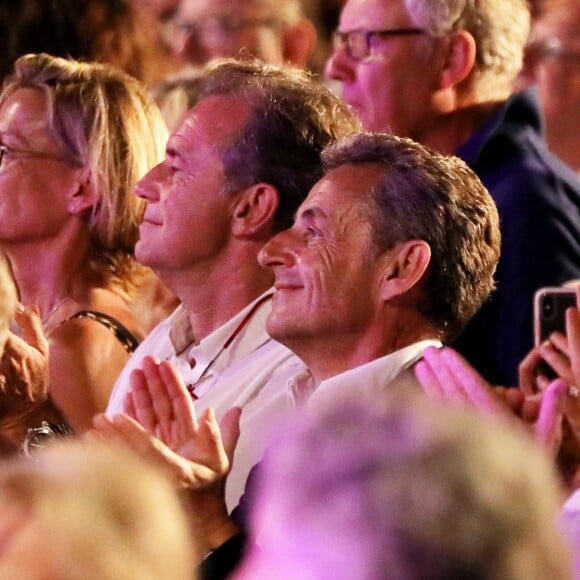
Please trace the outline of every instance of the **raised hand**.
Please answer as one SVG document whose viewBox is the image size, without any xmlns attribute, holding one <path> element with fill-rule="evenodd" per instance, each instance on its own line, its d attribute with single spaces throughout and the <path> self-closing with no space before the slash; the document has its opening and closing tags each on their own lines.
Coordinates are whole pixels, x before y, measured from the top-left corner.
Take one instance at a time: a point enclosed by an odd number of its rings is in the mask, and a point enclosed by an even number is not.
<svg viewBox="0 0 580 580">
<path fill-rule="evenodd" d="M 164 471 L 179 488 L 201 489 L 224 480 L 231 467 L 231 461 L 239 433 L 239 422 L 240 410 L 236 408 L 227 413 L 219 426 L 212 409 L 207 410 L 198 421 L 190 395 L 180 377 L 171 364 L 165 361 L 160 363 L 151 357 L 145 357 L 142 369 L 133 371 L 131 378 L 131 389 L 126 398 L 124 407 L 125 415 L 118 415 L 112 419 L 102 416 L 95 417 L 94 427 L 101 435 L 118 440 L 131 448 Z"/>
<path fill-rule="evenodd" d="M 561 380 L 553 381 L 545 391 L 540 399 L 531 402 L 533 411 L 519 392 L 506 389 L 498 392 L 487 383 L 469 364 L 461 355 L 449 348 L 427 348 L 423 354 L 423 358 L 416 366 L 415 373 L 427 395 L 444 400 L 456 406 L 472 407 L 485 415 L 494 419 L 513 422 L 515 415 L 532 423 L 538 440 L 553 454 L 557 453 L 562 437 L 562 421 L 568 386 Z"/>
<path fill-rule="evenodd" d="M 479 373 L 472 368 L 459 353 L 450 348 L 440 348 L 429 347 L 424 351 L 422 360 L 418 362 L 415 368 L 415 373 L 425 392 L 429 396 L 443 400 L 459 407 L 473 407 L 483 414 L 494 418 L 511 419 L 510 409 L 501 397 L 494 392 L 492 388 Z"/>
<path fill-rule="evenodd" d="M 241 410 L 236 408 L 228 412 L 219 426 L 212 410 L 207 410 L 198 420 L 189 394 L 182 380 L 170 363 L 148 357 L 144 360 L 142 369 L 134 371 L 131 376 L 132 389 L 125 400 L 125 415 L 118 415 L 111 419 L 101 414 L 94 418 L 94 428 L 88 436 L 104 437 L 127 446 L 163 471 L 183 493 L 184 503 L 203 551 L 213 549 L 237 533 L 237 529 L 229 518 L 225 501 L 225 481 L 230 469 L 234 450 L 239 434 L 239 421 Z"/>
<path fill-rule="evenodd" d="M 31 402 L 46 401 L 49 381 L 49 345 L 43 331 L 38 311 L 22 307 L 16 312 L 15 319 L 22 330 L 22 338 L 12 333 L 9 334 L 0 363 L 0 394 L 9 400 L 15 398 Z"/>
<path fill-rule="evenodd" d="M 563 429 L 564 440 L 563 449 L 564 462 L 571 465 L 580 463 L 580 399 L 579 395 L 580 377 L 580 286 L 576 287 L 577 307 L 568 309 L 566 313 L 566 333 L 553 333 L 548 340 L 532 350 L 520 364 L 520 387 L 526 394 L 545 393 L 550 381 L 538 371 L 539 365 L 544 362 L 548 363 L 564 383 L 568 385 L 568 396 L 565 403 Z"/>
<path fill-rule="evenodd" d="M 566 334 L 554 333 L 544 342 L 530 351 L 520 364 L 519 373 L 519 385 L 528 395 L 543 390 L 550 381 L 541 372 L 540 363 L 546 362 L 560 378 L 572 386 L 580 383 L 580 284 L 576 289 L 577 307 L 568 309 L 566 313 Z"/>
</svg>

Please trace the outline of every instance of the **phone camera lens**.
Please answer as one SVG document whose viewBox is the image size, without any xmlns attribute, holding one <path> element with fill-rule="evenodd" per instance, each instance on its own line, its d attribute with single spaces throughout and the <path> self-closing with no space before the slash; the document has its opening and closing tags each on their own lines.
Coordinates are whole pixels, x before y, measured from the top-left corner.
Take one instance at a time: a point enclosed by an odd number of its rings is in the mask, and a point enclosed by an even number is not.
<svg viewBox="0 0 580 580">
<path fill-rule="evenodd" d="M 542 303 L 542 314 L 545 319 L 551 319 L 555 314 L 555 310 L 553 298 L 548 296 L 549 297 L 545 297 Z"/>
</svg>

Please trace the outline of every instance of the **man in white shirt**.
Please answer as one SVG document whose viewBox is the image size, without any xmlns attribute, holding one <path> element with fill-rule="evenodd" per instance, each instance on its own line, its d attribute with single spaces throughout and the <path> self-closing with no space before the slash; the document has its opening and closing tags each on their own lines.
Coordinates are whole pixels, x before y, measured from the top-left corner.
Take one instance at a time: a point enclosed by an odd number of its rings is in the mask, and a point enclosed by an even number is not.
<svg viewBox="0 0 580 580">
<path fill-rule="evenodd" d="M 490 196 L 474 173 L 459 159 L 436 154 L 411 141 L 392 136 L 363 134 L 345 138 L 323 151 L 325 174 L 298 209 L 293 227 L 272 237 L 259 254 L 260 263 L 275 272 L 275 291 L 266 327 L 270 335 L 290 348 L 306 363 L 307 369 L 287 383 L 286 394 L 295 405 L 307 399 L 311 407 L 323 406 L 346 390 L 367 398 L 380 397 L 383 390 L 419 389 L 412 368 L 426 347 L 452 339 L 486 299 L 493 286 L 493 275 L 499 256 L 500 237 L 497 210 Z M 224 455 L 200 462 L 199 449 L 220 448 L 219 428 L 211 416 L 192 417 L 185 388 L 164 362 L 160 367 L 149 361 L 143 371 L 137 371 L 139 392 L 149 392 L 144 406 L 135 397 L 132 413 L 147 430 L 162 436 L 162 410 L 177 406 L 176 416 L 184 417 L 177 432 L 167 434 L 165 446 L 127 417 L 97 420 L 97 428 L 128 441 L 141 441 L 140 448 L 186 488 L 203 488 L 203 501 L 193 500 L 196 523 L 209 551 L 230 539 L 236 532 L 220 502 L 219 486 L 213 486 L 208 470 L 221 477 L 228 468 Z"/>
<path fill-rule="evenodd" d="M 140 262 L 152 268 L 182 303 L 177 310 L 150 333 L 131 358 L 115 385 L 107 411 L 109 417 L 122 412 L 132 370 L 141 366 L 144 357 L 150 355 L 175 363 L 194 400 L 198 414 L 211 406 L 219 419 L 232 406 L 243 407 L 240 446 L 236 452 L 236 466 L 228 485 L 228 504 L 234 508 L 244 486 L 248 470 L 260 459 L 269 424 L 277 422 L 277 413 L 288 405 L 281 385 L 302 366 L 292 352 L 270 338 L 265 331 L 265 321 L 271 307 L 273 275 L 257 263 L 258 252 L 275 233 L 289 226 L 296 209 L 312 185 L 322 175 L 320 152 L 329 141 L 355 130 L 358 126 L 344 104 L 329 91 L 298 70 L 284 70 L 252 62 L 225 61 L 210 66 L 204 71 L 200 86 L 200 100 L 169 139 L 165 160 L 140 180 L 135 192 L 148 202 L 135 252 Z M 271 382 L 272 388 L 260 393 Z"/>
<path fill-rule="evenodd" d="M 321 396 L 330 381 L 353 385 L 361 378 L 356 388 L 372 392 L 395 379 L 419 358 L 424 347 L 453 339 L 481 305 L 493 287 L 493 274 L 499 255 L 499 236 L 496 206 L 478 178 L 460 160 L 431 153 L 409 140 L 381 135 L 361 135 L 344 140 L 324 150 L 325 176 L 316 184 L 298 211 L 293 227 L 276 235 L 260 252 L 260 262 L 273 270 L 276 278 L 272 312 L 266 325 L 270 335 L 296 353 L 305 362 L 316 388 L 314 398 Z"/>
</svg>

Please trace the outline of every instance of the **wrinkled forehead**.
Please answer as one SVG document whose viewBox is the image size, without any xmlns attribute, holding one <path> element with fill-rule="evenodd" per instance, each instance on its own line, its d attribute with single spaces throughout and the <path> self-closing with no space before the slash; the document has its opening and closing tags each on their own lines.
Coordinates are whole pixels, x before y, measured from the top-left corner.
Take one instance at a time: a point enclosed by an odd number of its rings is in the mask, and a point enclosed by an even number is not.
<svg viewBox="0 0 580 580">
<path fill-rule="evenodd" d="M 379 29 L 387 27 L 404 26 L 412 23 L 411 16 L 407 11 L 404 0 L 347 0 L 342 9 L 340 19 L 340 28 L 343 30 L 366 29 Z"/>
<path fill-rule="evenodd" d="M 297 215 L 324 215 L 331 218 L 344 215 L 349 217 L 362 216 L 367 216 L 369 205 L 373 203 L 374 197 L 374 191 L 380 179 L 384 176 L 385 170 L 379 164 L 365 163 L 358 164 L 345 164 L 329 171 L 315 184 L 300 207 Z"/>
</svg>

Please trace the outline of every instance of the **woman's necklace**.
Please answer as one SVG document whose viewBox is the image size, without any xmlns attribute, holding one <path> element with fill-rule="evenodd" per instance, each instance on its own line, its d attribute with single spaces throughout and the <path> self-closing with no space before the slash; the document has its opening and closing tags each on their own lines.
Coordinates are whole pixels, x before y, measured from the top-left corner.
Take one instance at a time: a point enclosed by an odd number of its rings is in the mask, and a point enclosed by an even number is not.
<svg viewBox="0 0 580 580">
<path fill-rule="evenodd" d="M 60 310 L 63 305 L 72 300 L 71 296 L 65 296 L 57 302 L 53 308 L 48 311 L 48 313 L 41 317 L 41 321 L 43 328 L 45 331 L 49 325 L 49 321 L 53 319 L 56 313 Z"/>
</svg>

